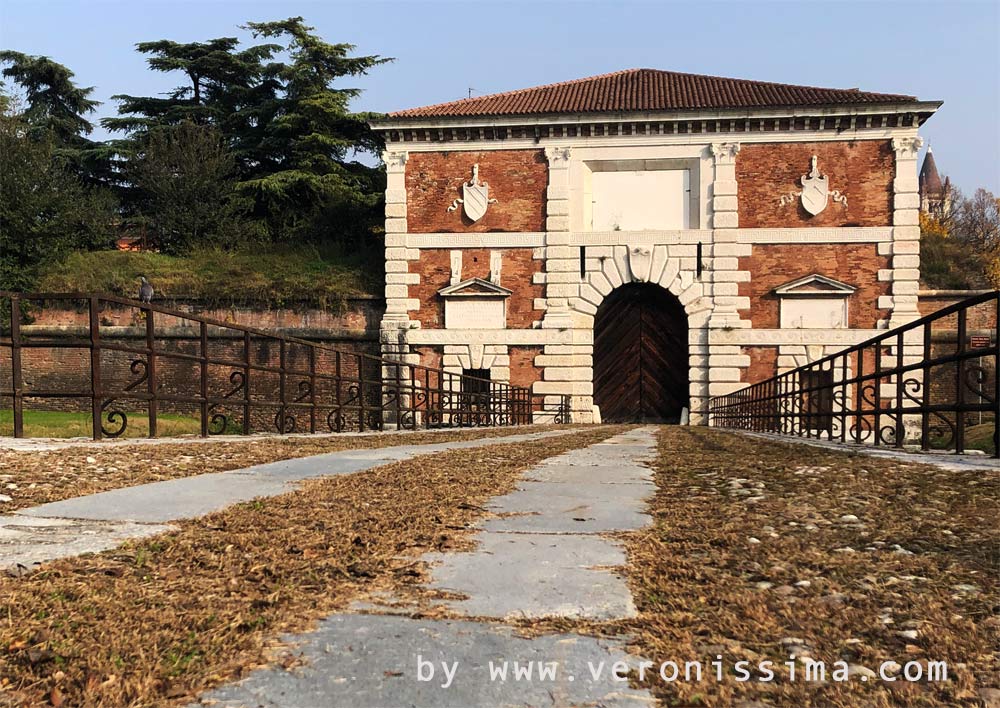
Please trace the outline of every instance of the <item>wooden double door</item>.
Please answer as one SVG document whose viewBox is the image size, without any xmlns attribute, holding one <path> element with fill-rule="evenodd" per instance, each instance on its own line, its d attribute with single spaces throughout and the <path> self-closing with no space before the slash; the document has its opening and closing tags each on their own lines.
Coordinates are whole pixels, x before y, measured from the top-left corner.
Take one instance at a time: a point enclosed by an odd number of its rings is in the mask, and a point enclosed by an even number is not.
<svg viewBox="0 0 1000 708">
<path fill-rule="evenodd" d="M 660 286 L 646 283 L 633 283 L 620 286 L 603 301 L 595 317 L 593 362 L 594 380 L 594 400 L 605 422 L 678 422 L 682 409 L 689 406 L 688 353 L 688 330 L 686 314 L 678 299 Z"/>
</svg>

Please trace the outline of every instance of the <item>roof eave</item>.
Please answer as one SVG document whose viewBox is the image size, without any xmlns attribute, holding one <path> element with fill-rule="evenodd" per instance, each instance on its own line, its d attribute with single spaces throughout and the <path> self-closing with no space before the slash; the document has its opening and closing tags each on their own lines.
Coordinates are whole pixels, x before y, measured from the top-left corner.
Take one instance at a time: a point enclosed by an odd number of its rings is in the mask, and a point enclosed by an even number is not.
<svg viewBox="0 0 1000 708">
<path fill-rule="evenodd" d="M 568 124 L 600 122 L 650 122 L 661 121 L 765 118 L 812 117 L 835 115 L 864 115 L 884 113 L 913 113 L 925 116 L 923 122 L 939 109 L 944 101 L 914 101 L 910 102 L 894 102 L 846 104 L 820 104 L 805 106 L 782 106 L 755 108 L 736 108 L 633 112 L 597 112 L 462 116 L 390 117 L 369 122 L 372 129 L 378 131 L 411 129 L 493 127 L 508 125 L 531 125 Z"/>
</svg>

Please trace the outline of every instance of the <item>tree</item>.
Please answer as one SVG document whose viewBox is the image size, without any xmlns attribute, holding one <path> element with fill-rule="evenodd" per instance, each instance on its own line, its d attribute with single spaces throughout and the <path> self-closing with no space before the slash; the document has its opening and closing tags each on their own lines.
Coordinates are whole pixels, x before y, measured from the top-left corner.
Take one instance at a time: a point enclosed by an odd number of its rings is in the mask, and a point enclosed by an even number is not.
<svg viewBox="0 0 1000 708">
<path fill-rule="evenodd" d="M 0 63 L 9 65 L 2 72 L 3 76 L 11 79 L 24 90 L 27 107 L 22 115 L 29 127 L 29 134 L 33 137 L 45 137 L 50 134 L 62 145 L 71 145 L 81 137 L 92 132 L 93 126 L 84 116 L 94 111 L 101 103 L 90 98 L 94 87 L 80 88 L 73 81 L 73 71 L 45 56 L 31 56 L 15 51 L 0 51 Z"/>
<path fill-rule="evenodd" d="M 209 125 L 197 125 L 192 122 L 183 122 L 177 125 L 152 128 L 144 137 L 142 151 L 134 156 L 129 171 L 130 180 L 138 190 L 140 210 L 154 231 L 155 242 L 163 252 L 175 254 L 183 253 L 198 245 L 230 245 L 239 238 L 247 239 L 251 228 L 244 222 L 248 201 L 236 192 L 236 163 L 223 145 L 219 130 Z"/>
<path fill-rule="evenodd" d="M 253 200 L 253 217 L 265 225 L 273 240 L 337 241 L 354 246 L 370 241 L 372 225 L 378 221 L 384 184 L 383 170 L 357 162 L 357 153 L 379 154 L 381 142 L 366 124 L 371 115 L 349 113 L 348 104 L 360 91 L 349 88 L 334 88 L 334 83 L 344 77 L 358 75 L 388 60 L 377 56 L 352 56 L 353 45 L 326 43 L 297 17 L 277 22 L 251 23 L 246 26 L 256 37 L 277 41 L 241 49 L 235 37 L 183 44 L 165 40 L 137 44 L 153 70 L 183 73 L 186 81 L 165 97 L 118 96 L 120 117 L 104 119 L 104 126 L 124 133 L 136 149 L 141 149 L 142 136 L 156 127 L 175 125 L 185 121 L 216 127 L 236 163 L 239 189 Z"/>
<path fill-rule="evenodd" d="M 116 181 L 113 162 L 115 152 L 104 143 L 92 141 L 87 137 L 95 126 L 85 117 L 96 110 L 101 103 L 92 99 L 93 87 L 79 88 L 73 80 L 74 73 L 66 67 L 45 56 L 31 56 L 15 51 L 0 51 L 0 64 L 7 64 L 1 73 L 21 89 L 25 107 L 21 115 L 27 129 L 27 138 L 52 142 L 54 159 L 61 160 L 88 184 L 95 186 L 113 187 Z M 10 107 L 9 97 L 5 102 Z"/>
<path fill-rule="evenodd" d="M 985 274 L 992 287 L 1000 287 L 1000 199 L 984 188 L 979 188 L 971 198 L 963 200 L 956 210 L 952 231 L 958 239 L 971 246 L 981 255 L 985 263 Z"/>
<path fill-rule="evenodd" d="M 0 115 L 0 155 L 4 155 L 4 164 L 0 174 L 0 289 L 15 290 L 30 289 L 41 265 L 49 260 L 56 259 L 73 249 L 109 248 L 113 242 L 114 201 L 107 191 L 87 186 L 61 162 L 53 158 L 56 148 L 54 138 L 32 137 L 35 125 L 23 116 L 9 113 Z"/>
<path fill-rule="evenodd" d="M 355 46 L 348 44 L 329 44 L 313 33 L 313 28 L 305 25 L 301 16 L 276 22 L 248 23 L 246 27 L 256 36 L 283 39 L 291 62 L 271 64 L 268 72 L 282 87 L 267 113 L 273 116 L 265 127 L 265 147 L 276 169 L 247 181 L 243 187 L 254 194 L 259 208 L 268 215 L 273 229 L 283 237 L 315 238 L 328 230 L 317 222 L 317 215 L 331 211 L 355 214 L 359 211 L 370 211 L 379 205 L 384 182 L 380 171 L 351 159 L 357 152 L 379 153 L 383 144 L 367 124 L 372 114 L 354 114 L 348 111 L 349 101 L 361 94 L 357 88 L 333 88 L 334 82 L 344 77 L 365 74 L 369 69 L 392 60 L 376 56 L 350 56 Z"/>
</svg>

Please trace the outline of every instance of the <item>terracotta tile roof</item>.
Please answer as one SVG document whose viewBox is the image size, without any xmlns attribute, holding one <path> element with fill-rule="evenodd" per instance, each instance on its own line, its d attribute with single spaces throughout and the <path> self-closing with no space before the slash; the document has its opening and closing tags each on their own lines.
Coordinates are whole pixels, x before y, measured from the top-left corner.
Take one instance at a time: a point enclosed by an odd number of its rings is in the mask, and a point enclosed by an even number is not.
<svg viewBox="0 0 1000 708">
<path fill-rule="evenodd" d="M 663 110 L 789 107 L 875 103 L 903 103 L 916 101 L 915 96 L 866 92 L 855 89 L 830 89 L 681 73 L 649 69 L 632 69 L 582 79 L 398 111 L 390 114 L 391 118 L 502 116 L 542 114 L 650 112 Z"/>
</svg>

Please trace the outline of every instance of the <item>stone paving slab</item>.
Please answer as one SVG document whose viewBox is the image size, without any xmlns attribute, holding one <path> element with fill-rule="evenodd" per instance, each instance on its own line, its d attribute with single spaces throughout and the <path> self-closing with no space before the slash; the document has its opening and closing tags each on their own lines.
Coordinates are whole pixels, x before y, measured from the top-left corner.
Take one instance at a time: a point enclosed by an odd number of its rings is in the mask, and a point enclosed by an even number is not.
<svg viewBox="0 0 1000 708">
<path fill-rule="evenodd" d="M 293 491 L 302 480 L 321 476 L 349 474 L 421 455 L 500 444 L 524 442 L 568 434 L 575 431 L 559 430 L 491 438 L 419 445 L 404 445 L 368 450 L 349 450 L 258 465 L 238 470 L 192 476 L 103 492 L 24 509 L 0 517 L 0 568 L 16 564 L 28 566 L 58 558 L 110 549 L 129 539 L 153 535 L 169 529 L 169 522 L 203 515 L 237 503 Z"/>
<path fill-rule="evenodd" d="M 636 667 L 642 658 L 625 654 L 622 640 L 599 639 L 573 634 L 552 634 L 523 639 L 501 620 L 524 617 L 571 617 L 608 620 L 635 615 L 635 607 L 627 585 L 613 570 L 627 561 L 621 544 L 600 534 L 621 528 L 639 528 L 651 520 L 637 509 L 652 491 L 651 471 L 643 464 L 656 448 L 651 429 L 640 429 L 617 436 L 609 441 L 551 458 L 526 473 L 516 491 L 494 499 L 489 506 L 493 511 L 530 510 L 526 513 L 486 520 L 475 537 L 476 549 L 466 553 L 427 553 L 421 558 L 433 566 L 430 587 L 460 592 L 465 599 L 445 601 L 451 611 L 484 621 L 411 619 L 386 606 L 380 615 L 378 598 L 354 605 L 355 613 L 332 615 L 314 632 L 284 638 L 299 645 L 305 664 L 287 671 L 277 666 L 258 670 L 243 681 L 208 692 L 201 697 L 202 704 L 220 707 L 300 708 L 410 706 L 458 707 L 481 706 L 597 706 L 643 708 L 656 704 L 650 694 L 613 679 L 609 669 L 619 660 Z M 539 679 L 535 663 L 532 679 L 513 680 L 512 662 L 557 662 L 555 678 Z M 497 668 L 506 660 L 510 674 L 507 681 L 491 679 L 490 662 Z M 566 518 L 573 509 L 584 509 L 592 518 L 588 525 Z M 423 663 L 425 682 L 418 679 L 418 657 Z M 564 529 L 557 533 L 537 533 L 539 527 Z M 504 531 L 492 528 L 499 520 L 510 524 Z"/>
<path fill-rule="evenodd" d="M 641 528 L 652 522 L 645 512 L 646 501 L 655 491 L 650 468 L 646 465 L 656 445 L 650 428 L 631 431 L 594 445 L 550 458 L 525 474 L 516 491 L 493 499 L 487 508 L 498 515 L 480 522 L 474 551 L 464 553 L 428 555 L 424 558 L 433 562 L 431 588 L 464 594 L 468 599 L 445 602 L 449 608 L 468 615 L 494 618 L 563 616 L 600 620 L 634 616 L 636 611 L 625 581 L 612 569 L 626 562 L 620 543 L 599 535 Z"/>
<path fill-rule="evenodd" d="M 66 519 L 38 518 L 9 516 L 0 518 L 0 569 L 19 565 L 31 570 L 37 564 L 56 558 L 98 552 L 113 548 L 128 540 L 150 536 L 170 530 L 172 526 L 160 524 L 144 524 L 129 522 L 114 523 L 95 521 L 81 521 Z"/>
<path fill-rule="evenodd" d="M 319 476 L 348 474 L 419 455 L 436 453 L 458 448 L 471 448 L 494 444 L 523 442 L 567 433 L 561 431 L 467 441 L 410 446 L 405 445 L 364 451 L 348 450 L 257 465 L 237 470 L 199 475 L 124 488 L 41 505 L 16 512 L 21 515 L 109 521 L 132 521 L 146 523 L 161 523 L 200 516 L 255 497 L 277 495 L 292 490 L 297 482 Z"/>
<path fill-rule="evenodd" d="M 241 683 L 225 686 L 203 695 L 199 704 L 225 708 L 304 708 L 414 706 L 467 708 L 473 706 L 573 706 L 596 705 L 612 708 L 648 708 L 655 704 L 650 694 L 611 679 L 610 668 L 618 660 L 634 666 L 637 660 L 609 641 L 569 634 L 557 634 L 528 639 L 516 636 L 509 626 L 458 620 L 434 621 L 382 615 L 335 615 L 322 622 L 315 632 L 286 640 L 304 642 L 299 648 L 307 664 L 289 671 L 277 667 L 256 671 Z M 557 662 L 555 680 L 539 680 L 533 663 L 533 680 L 513 680 L 513 662 Z M 432 680 L 418 680 L 417 656 L 434 667 Z M 498 668 L 508 661 L 508 680 L 491 680 L 490 661 Z M 449 685 L 442 662 L 446 663 L 452 679 Z M 431 676 L 424 663 L 422 679 Z M 602 674 L 598 681 L 591 677 L 597 670 Z"/>
<path fill-rule="evenodd" d="M 625 564 L 626 556 L 619 544 L 596 536 L 560 534 L 516 534 L 487 532 L 477 536 L 478 548 L 470 553 L 444 554 L 427 554 L 423 560 L 438 564 L 432 570 L 431 588 L 464 594 L 468 599 L 445 601 L 448 608 L 467 616 L 503 619 L 517 618 L 566 617 L 601 620 L 635 616 L 636 610 L 626 583 L 611 568 Z"/>
</svg>

